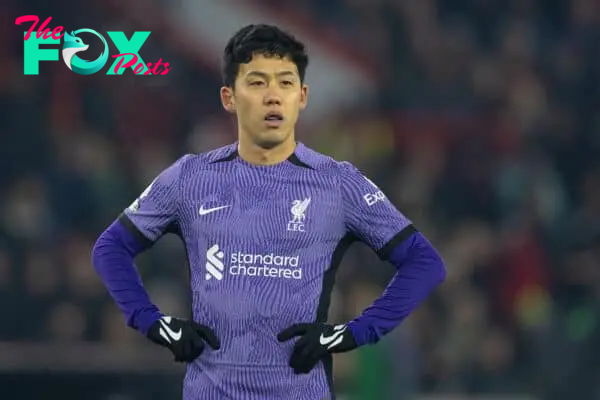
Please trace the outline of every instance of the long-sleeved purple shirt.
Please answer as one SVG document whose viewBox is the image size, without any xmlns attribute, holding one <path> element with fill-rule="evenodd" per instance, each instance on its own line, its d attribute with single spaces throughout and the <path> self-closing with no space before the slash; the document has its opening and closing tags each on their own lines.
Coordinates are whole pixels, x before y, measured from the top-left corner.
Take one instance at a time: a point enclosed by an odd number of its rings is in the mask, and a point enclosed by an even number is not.
<svg viewBox="0 0 600 400">
<path fill-rule="evenodd" d="M 335 274 L 344 252 L 353 241 L 360 240 L 399 268 L 383 296 L 348 325 L 360 345 L 374 343 L 397 325 L 445 278 L 444 263 L 430 244 L 413 226 L 410 220 L 394 207 L 377 187 L 349 163 L 335 161 L 300 144 L 287 161 L 271 166 L 251 165 L 238 157 L 236 143 L 207 153 L 184 156 L 158 176 L 131 206 L 99 238 L 93 251 L 94 266 L 131 326 L 143 333 L 159 318 L 160 312 L 146 294 L 133 263 L 134 257 L 169 231 L 178 234 L 184 242 L 189 260 L 194 319 L 214 329 L 221 342 L 221 350 L 208 350 L 188 367 L 184 384 L 184 399 L 209 398 L 237 398 L 242 394 L 249 399 L 314 399 L 333 398 L 330 358 L 307 375 L 295 375 L 287 364 L 294 342 L 278 343 L 277 333 L 294 323 L 326 320 Z"/>
</svg>

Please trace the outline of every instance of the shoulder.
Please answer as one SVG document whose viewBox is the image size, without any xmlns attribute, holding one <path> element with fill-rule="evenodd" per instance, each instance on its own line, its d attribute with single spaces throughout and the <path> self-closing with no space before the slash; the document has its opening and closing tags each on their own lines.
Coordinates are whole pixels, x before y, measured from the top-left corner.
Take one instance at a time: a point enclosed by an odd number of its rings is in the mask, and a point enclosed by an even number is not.
<svg viewBox="0 0 600 400">
<path fill-rule="evenodd" d="M 237 155 L 237 143 L 232 143 L 225 146 L 220 147 L 209 151 L 197 154 L 196 156 L 199 163 L 209 164 L 217 162 L 226 160 Z"/>
<path fill-rule="evenodd" d="M 230 156 L 235 155 L 236 149 L 235 143 L 204 152 L 193 154 L 185 154 L 175 162 L 175 165 L 179 167 L 183 175 L 192 173 L 193 174 L 197 173 L 205 169 L 210 165 L 214 163 L 228 159 Z"/>
<path fill-rule="evenodd" d="M 302 161 L 310 165 L 315 169 L 334 178 L 338 186 L 343 190 L 358 190 L 367 191 L 375 189 L 379 191 L 379 187 L 371 180 L 357 167 L 352 163 L 348 161 L 341 161 L 320 153 L 303 145 L 299 152 L 299 158 L 304 158 Z"/>
<path fill-rule="evenodd" d="M 358 169 L 350 162 L 337 160 L 332 157 L 317 151 L 303 144 L 299 144 L 296 153 L 297 157 L 304 163 L 313 169 L 322 173 L 335 176 L 341 179 L 343 179 L 347 174 L 358 173 Z"/>
</svg>

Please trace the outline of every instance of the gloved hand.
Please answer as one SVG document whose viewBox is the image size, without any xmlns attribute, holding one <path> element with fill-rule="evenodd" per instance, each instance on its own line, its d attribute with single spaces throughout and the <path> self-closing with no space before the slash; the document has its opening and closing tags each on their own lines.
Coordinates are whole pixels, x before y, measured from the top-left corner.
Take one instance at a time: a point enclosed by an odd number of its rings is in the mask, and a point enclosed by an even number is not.
<svg viewBox="0 0 600 400">
<path fill-rule="evenodd" d="M 181 319 L 168 316 L 164 316 L 153 324 L 147 334 L 148 338 L 155 343 L 167 348 L 173 353 L 175 362 L 191 362 L 201 355 L 205 347 L 205 342 L 214 350 L 220 349 L 220 343 L 215 333 L 209 328 L 194 321 Z"/>
<path fill-rule="evenodd" d="M 288 364 L 293 368 L 296 374 L 308 374 L 324 356 L 331 353 L 340 353 L 349 351 L 354 349 L 358 346 L 350 330 L 344 325 L 333 325 L 321 323 L 299 323 L 291 326 L 279 333 L 277 337 L 280 342 L 285 342 L 295 337 L 301 337 L 295 344 L 293 351 Z"/>
</svg>

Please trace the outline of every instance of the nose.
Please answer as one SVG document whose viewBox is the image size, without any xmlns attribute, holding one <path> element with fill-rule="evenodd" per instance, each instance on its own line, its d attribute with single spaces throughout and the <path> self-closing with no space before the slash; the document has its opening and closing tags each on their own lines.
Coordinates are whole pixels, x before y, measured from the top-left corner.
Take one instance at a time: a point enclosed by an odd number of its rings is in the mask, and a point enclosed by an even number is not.
<svg viewBox="0 0 600 400">
<path fill-rule="evenodd" d="M 274 105 L 281 105 L 281 98 L 279 94 L 275 90 L 271 89 L 269 89 L 266 94 L 265 92 L 264 101 L 265 105 L 273 106 Z"/>
</svg>

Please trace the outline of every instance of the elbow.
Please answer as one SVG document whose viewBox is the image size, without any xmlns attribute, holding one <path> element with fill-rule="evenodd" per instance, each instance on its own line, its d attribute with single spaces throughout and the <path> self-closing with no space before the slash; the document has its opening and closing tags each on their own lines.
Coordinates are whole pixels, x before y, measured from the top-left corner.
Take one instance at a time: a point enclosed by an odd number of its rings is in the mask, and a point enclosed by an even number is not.
<svg viewBox="0 0 600 400">
<path fill-rule="evenodd" d="M 132 234 L 127 231 L 118 221 L 115 221 L 98 237 L 91 251 L 91 257 L 93 266 L 97 270 L 102 267 L 106 259 L 118 254 L 124 257 L 134 259 L 136 255 L 140 253 L 143 249 L 136 242 Z"/>
<path fill-rule="evenodd" d="M 426 264 L 430 265 L 428 269 L 433 289 L 439 286 L 446 280 L 447 274 L 447 270 L 446 265 L 440 253 L 428 240 L 423 237 L 422 236 L 419 245 L 421 257 L 427 260 Z"/>
<path fill-rule="evenodd" d="M 444 261 L 437 251 L 436 250 L 436 255 L 435 266 L 436 264 L 435 273 L 435 285 L 436 287 L 441 285 L 446 279 L 447 275 L 447 270 L 446 265 Z"/>
<path fill-rule="evenodd" d="M 431 281 L 434 287 L 441 285 L 446 279 L 447 273 L 446 265 L 440 253 L 430 242 L 425 239 L 424 244 L 422 247 L 422 255 L 429 259 L 427 264 L 431 265 L 430 266 L 429 271 L 430 271 Z"/>
<path fill-rule="evenodd" d="M 91 253 L 91 260 L 95 270 L 99 272 L 99 270 L 103 264 L 103 260 L 107 257 L 109 251 L 117 246 L 117 242 L 111 233 L 110 228 L 108 228 L 98 237 L 92 248 Z"/>
</svg>

